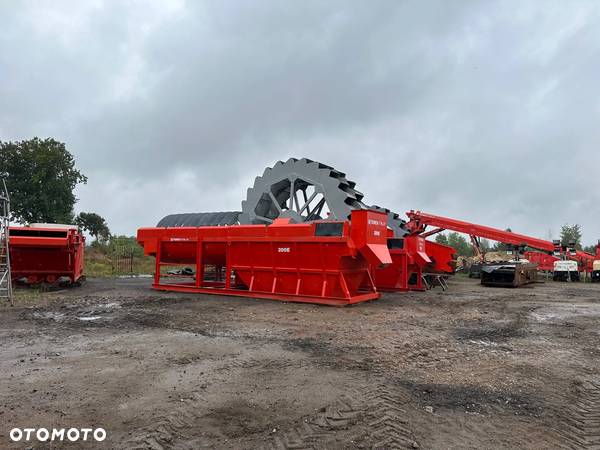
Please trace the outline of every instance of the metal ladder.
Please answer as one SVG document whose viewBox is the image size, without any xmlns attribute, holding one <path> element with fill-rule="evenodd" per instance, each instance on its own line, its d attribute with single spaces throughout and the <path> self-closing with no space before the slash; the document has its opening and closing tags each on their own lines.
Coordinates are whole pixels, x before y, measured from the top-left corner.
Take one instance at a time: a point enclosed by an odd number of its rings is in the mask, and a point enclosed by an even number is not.
<svg viewBox="0 0 600 450">
<path fill-rule="evenodd" d="M 2 183 L 0 185 L 0 299 L 5 299 L 13 305 L 11 274 L 9 246 L 9 228 L 10 202 L 8 193 L 4 179 L 2 179 Z"/>
</svg>

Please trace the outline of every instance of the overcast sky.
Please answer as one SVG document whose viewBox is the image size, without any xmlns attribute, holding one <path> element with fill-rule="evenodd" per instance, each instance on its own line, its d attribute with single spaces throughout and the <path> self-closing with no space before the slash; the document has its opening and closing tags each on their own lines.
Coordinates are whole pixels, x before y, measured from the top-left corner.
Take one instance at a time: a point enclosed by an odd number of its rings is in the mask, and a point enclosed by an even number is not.
<svg viewBox="0 0 600 450">
<path fill-rule="evenodd" d="M 0 140 L 52 137 L 65 142 L 90 181 L 78 189 L 76 211 L 95 211 L 106 218 L 113 232 L 132 235 L 139 226 L 153 226 L 164 215 L 176 212 L 238 210 L 248 188 L 265 167 L 292 156 L 314 158 L 347 173 L 370 202 L 401 212 L 417 209 L 548 238 L 550 229 L 556 237 L 563 222 L 581 223 L 587 245 L 600 239 L 600 3 L 568 1 L 339 1 L 90 1 L 1 1 L 0 5 Z"/>
</svg>

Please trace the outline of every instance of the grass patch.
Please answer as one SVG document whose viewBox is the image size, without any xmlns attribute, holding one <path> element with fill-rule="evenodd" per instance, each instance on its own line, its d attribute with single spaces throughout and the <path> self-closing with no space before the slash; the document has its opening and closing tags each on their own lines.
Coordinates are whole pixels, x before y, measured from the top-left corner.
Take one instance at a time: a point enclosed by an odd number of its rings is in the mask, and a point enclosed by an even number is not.
<svg viewBox="0 0 600 450">
<path fill-rule="evenodd" d="M 85 250 L 84 259 L 85 267 L 84 272 L 87 277 L 110 277 L 118 275 L 128 275 L 153 274 L 155 266 L 155 258 L 148 256 L 136 254 L 125 257 L 115 255 L 97 248 L 89 246 Z"/>
</svg>

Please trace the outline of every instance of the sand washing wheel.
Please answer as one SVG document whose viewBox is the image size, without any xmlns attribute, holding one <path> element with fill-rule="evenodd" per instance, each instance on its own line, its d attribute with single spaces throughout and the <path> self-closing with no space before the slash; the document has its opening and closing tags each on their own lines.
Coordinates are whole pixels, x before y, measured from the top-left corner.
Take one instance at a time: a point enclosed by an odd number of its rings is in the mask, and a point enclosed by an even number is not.
<svg viewBox="0 0 600 450">
<path fill-rule="evenodd" d="M 246 198 L 242 203 L 242 212 L 239 218 L 239 223 L 252 224 L 268 224 L 278 217 L 290 218 L 297 222 L 305 222 L 315 220 L 348 220 L 353 209 L 376 209 L 388 213 L 388 224 L 397 236 L 404 235 L 403 222 L 398 215 L 378 206 L 369 206 L 362 202 L 364 195 L 356 187 L 356 183 L 347 179 L 345 174 L 327 165 L 305 158 L 300 159 L 290 158 L 285 162 L 279 161 L 272 167 L 266 168 L 262 176 L 256 177 L 253 187 L 248 189 Z"/>
<path fill-rule="evenodd" d="M 290 218 L 295 222 L 305 222 L 315 220 L 348 220 L 353 209 L 374 209 L 388 213 L 388 225 L 394 232 L 394 236 L 402 236 L 407 233 L 404 229 L 405 222 L 397 214 L 379 206 L 369 206 L 362 202 L 364 195 L 355 188 L 356 183 L 347 179 L 345 174 L 327 165 L 305 158 L 300 159 L 290 158 L 285 162 L 279 161 L 272 167 L 267 167 L 261 176 L 256 177 L 253 187 L 248 188 L 246 199 L 242 201 L 242 212 L 199 213 L 173 214 L 165 217 L 158 223 L 158 227 L 231 225 L 240 224 L 271 224 L 277 217 Z"/>
</svg>

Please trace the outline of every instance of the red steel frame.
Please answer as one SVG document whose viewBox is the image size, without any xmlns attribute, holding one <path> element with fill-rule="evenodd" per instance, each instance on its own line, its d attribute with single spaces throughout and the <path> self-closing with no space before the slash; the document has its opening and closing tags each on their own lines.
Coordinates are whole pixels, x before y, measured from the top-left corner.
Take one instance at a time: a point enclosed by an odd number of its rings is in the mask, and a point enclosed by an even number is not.
<svg viewBox="0 0 600 450">
<path fill-rule="evenodd" d="M 560 260 L 560 258 L 553 255 L 537 251 L 526 251 L 524 254 L 525 259 L 532 263 L 538 264 L 538 270 L 552 272 L 554 269 L 554 263 Z"/>
<path fill-rule="evenodd" d="M 423 275 L 451 275 L 455 273 L 456 259 L 456 250 L 451 247 L 427 240 L 420 236 L 413 236 L 407 235 L 401 238 L 394 238 L 390 230 L 388 230 L 388 246 L 392 261 L 391 265 L 384 267 L 372 267 L 371 271 L 377 288 L 382 291 L 423 291 L 427 289 L 423 279 Z"/>
<path fill-rule="evenodd" d="M 309 223 L 291 224 L 289 219 L 276 219 L 272 225 L 242 225 L 218 227 L 142 228 L 138 230 L 138 242 L 143 245 L 145 254 L 157 257 L 153 288 L 160 290 L 250 297 L 341 306 L 376 299 L 380 297 L 368 266 L 390 265 L 392 261 L 387 246 L 386 214 L 375 211 L 358 210 L 352 212 L 351 222 L 318 221 Z M 197 267 L 195 280 L 185 281 L 180 277 L 174 279 L 161 274 L 162 266 L 191 265 Z M 333 235 L 319 235 L 318 229 L 337 224 L 338 232 Z M 209 267 L 214 267 L 214 279 L 210 280 L 206 277 Z"/>
<path fill-rule="evenodd" d="M 474 238 L 484 238 L 517 246 L 522 245 L 526 245 L 533 248 L 550 252 L 554 251 L 554 245 L 552 242 L 520 234 L 463 221 L 412 210 L 406 214 L 410 219 L 407 226 L 412 234 L 416 234 L 426 237 L 430 236 L 445 230 L 450 230 L 466 234 Z M 427 226 L 437 227 L 430 231 L 426 231 Z"/>
<path fill-rule="evenodd" d="M 68 277 L 71 283 L 75 283 L 83 277 L 84 267 L 84 255 L 85 237 L 74 227 L 9 227 L 10 239 L 9 245 L 11 264 L 11 278 L 15 280 L 26 278 L 28 283 L 33 284 L 43 282 L 54 283 L 62 277 Z"/>
<path fill-rule="evenodd" d="M 425 240 L 425 252 L 433 262 L 427 266 L 427 271 L 430 273 L 447 275 L 455 273 L 456 265 L 456 250 L 452 247 L 428 240 Z"/>
<path fill-rule="evenodd" d="M 425 267 L 433 263 L 426 252 L 426 243 L 425 239 L 418 236 L 408 236 L 403 238 L 395 239 L 390 238 L 388 241 L 389 250 L 392 261 L 391 265 L 383 267 L 372 267 L 371 270 L 375 284 L 380 291 L 422 291 L 426 289 L 422 279 Z"/>
<path fill-rule="evenodd" d="M 484 238 L 516 246 L 526 246 L 546 252 L 555 252 L 555 246 L 553 242 L 507 231 L 454 219 L 412 210 L 406 214 L 410 219 L 407 226 L 411 234 L 427 237 L 445 230 L 451 230 L 469 235 L 477 252 L 480 253 L 478 242 L 478 238 Z M 580 268 L 591 273 L 594 255 L 578 250 L 575 255 L 569 255 L 568 258 L 578 261 Z M 540 270 L 554 270 L 548 269 L 549 265 L 560 258 L 550 255 L 538 256 L 542 254 L 535 252 L 529 252 L 530 257 L 542 263 L 544 268 L 540 266 Z M 426 232 L 427 226 L 432 226 L 436 228 Z"/>
<path fill-rule="evenodd" d="M 524 253 L 524 257 L 531 262 L 538 264 L 538 269 L 545 271 L 554 271 L 554 262 L 561 260 L 561 258 L 554 255 L 541 252 L 529 251 Z M 575 255 L 569 255 L 568 259 L 573 260 L 578 262 L 579 269 L 580 271 L 591 272 L 593 271 L 593 262 L 599 258 L 599 256 L 595 256 L 583 251 L 577 250 Z"/>
</svg>

